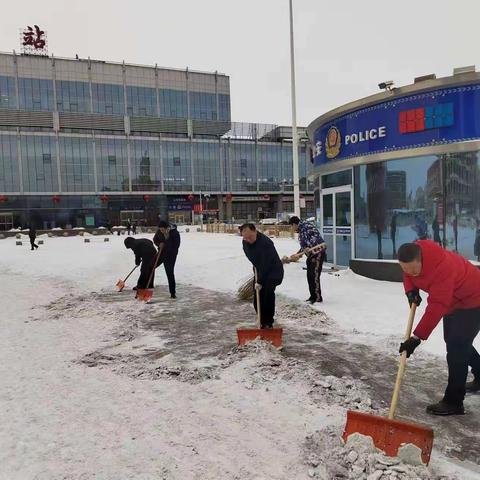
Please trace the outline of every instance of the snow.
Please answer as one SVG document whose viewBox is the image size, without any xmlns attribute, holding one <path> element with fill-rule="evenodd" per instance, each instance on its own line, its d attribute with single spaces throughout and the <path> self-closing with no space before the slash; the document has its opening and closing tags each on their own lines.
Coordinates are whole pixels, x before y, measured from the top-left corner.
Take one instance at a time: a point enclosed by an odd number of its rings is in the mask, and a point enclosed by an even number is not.
<svg viewBox="0 0 480 480">
<path fill-rule="evenodd" d="M 362 380 L 320 375 L 317 370 L 260 342 L 241 348 L 234 347 L 234 330 L 228 332 L 224 347 L 214 354 L 204 352 L 191 359 L 194 345 L 168 351 L 171 341 L 164 329 L 182 329 L 182 323 L 172 325 L 169 317 L 175 309 L 188 307 L 188 303 L 205 315 L 213 315 L 211 308 L 195 307 L 195 298 L 202 288 L 217 292 L 222 302 L 237 289 L 239 280 L 252 272 L 242 251 L 240 236 L 191 232 L 182 232 L 182 244 L 176 268 L 177 283 L 192 289 L 186 304 L 162 302 L 151 305 L 138 304 L 127 290 L 121 301 L 109 301 L 117 279 L 122 277 L 133 267 L 134 257 L 124 246 L 122 237 L 113 236 L 110 241 L 85 243 L 82 237 L 53 237 L 36 251 L 15 245 L 15 238 L 0 239 L 1 318 L 0 357 L 2 387 L 0 391 L 0 480 L 109 479 L 285 479 L 324 478 L 321 468 L 304 459 L 314 453 L 324 459 L 342 432 L 347 407 L 376 412 Z M 393 354 L 403 334 L 409 309 L 400 284 L 374 281 L 345 270 L 335 275 L 321 275 L 325 302 L 319 307 L 292 307 L 285 319 L 285 327 L 301 324 L 312 331 L 347 336 L 350 341 Z M 427 478 L 479 479 L 478 466 L 449 458 L 435 450 Z M 285 280 L 278 289 L 279 299 L 303 301 L 308 295 L 303 262 L 285 265 Z M 418 357 L 429 359 L 428 354 L 445 355 L 440 325 L 429 340 L 420 347 Z M 295 239 L 273 239 L 281 257 L 299 250 Z M 158 331 L 144 325 L 156 315 L 166 324 Z M 328 437 L 333 432 L 331 443 L 321 446 L 311 439 Z M 157 283 L 162 286 L 167 283 L 163 271 L 157 272 Z M 198 344 L 204 335 L 198 326 Z M 153 233 L 136 236 L 152 238 Z"/>
</svg>

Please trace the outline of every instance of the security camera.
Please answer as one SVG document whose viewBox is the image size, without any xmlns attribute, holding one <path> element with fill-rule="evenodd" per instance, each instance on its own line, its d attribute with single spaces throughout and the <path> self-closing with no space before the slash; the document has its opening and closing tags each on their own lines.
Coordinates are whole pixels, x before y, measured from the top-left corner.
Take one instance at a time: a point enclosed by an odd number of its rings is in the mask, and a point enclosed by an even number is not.
<svg viewBox="0 0 480 480">
<path fill-rule="evenodd" d="M 389 81 L 382 82 L 378 84 L 379 89 L 389 91 L 391 90 L 394 84 L 394 82 L 393 80 L 389 80 Z"/>
</svg>

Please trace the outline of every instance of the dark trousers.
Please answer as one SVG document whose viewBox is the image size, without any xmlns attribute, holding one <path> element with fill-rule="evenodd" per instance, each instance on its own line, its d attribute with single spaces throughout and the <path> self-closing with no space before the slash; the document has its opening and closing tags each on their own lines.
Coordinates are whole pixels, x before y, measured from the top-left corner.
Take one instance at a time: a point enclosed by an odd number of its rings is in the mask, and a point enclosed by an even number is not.
<svg viewBox="0 0 480 480">
<path fill-rule="evenodd" d="M 169 287 L 169 291 L 171 295 L 176 295 L 176 283 L 175 279 L 174 270 L 177 256 L 176 254 L 172 256 L 168 256 L 163 258 L 161 257 L 157 265 L 157 267 L 163 263 L 168 282 Z"/>
<path fill-rule="evenodd" d="M 139 289 L 154 288 L 154 283 L 155 271 L 152 272 L 153 265 L 154 261 L 154 257 L 143 259 L 142 260 L 140 271 L 140 275 L 137 282 L 137 288 Z M 151 274 L 151 280 L 149 285 L 147 285 L 150 276 Z"/>
<path fill-rule="evenodd" d="M 444 339 L 446 343 L 447 353 L 448 375 L 448 384 L 445 393 L 445 400 L 454 404 L 461 404 L 465 396 L 465 385 L 468 373 L 468 366 L 471 366 L 472 372 L 476 379 L 480 379 L 480 355 L 472 345 L 475 338 L 480 330 L 480 308 L 458 310 L 449 315 L 445 316 L 443 321 L 444 329 Z"/>
<path fill-rule="evenodd" d="M 38 247 L 39 246 L 35 244 L 35 241 L 36 237 L 30 237 L 31 250 L 37 249 Z"/>
<path fill-rule="evenodd" d="M 323 263 L 325 259 L 325 254 L 323 251 L 322 253 L 313 257 L 307 257 L 306 266 L 307 264 L 307 279 L 309 287 L 310 294 L 310 298 L 316 301 L 321 301 L 322 299 L 320 279 L 321 271 L 322 273 Z"/>
<path fill-rule="evenodd" d="M 260 301 L 260 314 L 261 326 L 262 328 L 272 326 L 274 322 L 275 308 L 275 293 L 276 285 L 271 283 L 265 282 L 262 287 L 259 293 Z M 254 298 L 253 303 L 256 313 L 257 311 L 257 299 L 256 292 L 254 289 Z"/>
</svg>

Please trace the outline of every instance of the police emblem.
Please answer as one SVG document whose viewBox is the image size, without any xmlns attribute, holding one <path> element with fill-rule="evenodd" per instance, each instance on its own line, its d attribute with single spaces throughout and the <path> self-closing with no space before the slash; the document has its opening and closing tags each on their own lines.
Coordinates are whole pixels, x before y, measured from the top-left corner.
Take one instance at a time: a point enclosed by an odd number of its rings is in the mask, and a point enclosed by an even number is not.
<svg viewBox="0 0 480 480">
<path fill-rule="evenodd" d="M 331 126 L 328 131 L 326 137 L 325 145 L 326 149 L 326 154 L 327 158 L 332 159 L 339 155 L 341 144 L 341 135 L 339 130 L 336 126 Z"/>
</svg>

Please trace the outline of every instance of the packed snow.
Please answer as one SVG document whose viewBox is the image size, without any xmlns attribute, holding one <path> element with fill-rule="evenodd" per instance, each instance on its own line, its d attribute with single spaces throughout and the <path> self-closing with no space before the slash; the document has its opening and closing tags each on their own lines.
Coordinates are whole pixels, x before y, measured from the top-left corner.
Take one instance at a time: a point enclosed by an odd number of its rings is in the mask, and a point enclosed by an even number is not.
<svg viewBox="0 0 480 480">
<path fill-rule="evenodd" d="M 252 272 L 237 235 L 195 233 L 182 231 L 182 243 L 176 267 L 179 300 L 168 299 L 164 269 L 157 269 L 154 301 L 150 306 L 136 302 L 130 289 L 137 279 L 132 277 L 123 293 L 116 293 L 115 283 L 133 267 L 133 254 L 123 246 L 124 235 L 111 237 L 109 242 L 91 235 L 89 244 L 81 237 L 48 237 L 36 252 L 15 244 L 15 238 L 0 239 L 1 319 L 0 358 L 2 385 L 0 392 L 0 480 L 220 479 L 231 480 L 331 479 L 340 478 L 375 480 L 412 479 L 446 479 L 471 480 L 480 478 L 480 446 L 467 424 L 448 419 L 435 420 L 435 447 L 429 467 L 412 465 L 409 459 L 388 458 L 363 441 L 340 442 L 348 408 L 384 416 L 389 394 L 382 386 L 393 385 L 398 346 L 405 328 L 409 309 L 400 284 L 369 280 L 346 270 L 322 274 L 324 303 L 313 308 L 302 302 L 308 295 L 303 262 L 285 265 L 285 280 L 278 290 L 277 321 L 285 328 L 284 349 L 278 350 L 259 340 L 238 348 L 235 336 L 237 326 L 254 325 L 255 317 L 252 307 L 235 299 L 238 282 Z M 416 408 L 424 408 L 425 390 L 440 395 L 446 378 L 441 325 L 417 351 L 406 371 L 426 373 Z M 400 415 L 408 414 L 415 381 L 406 377 Z M 274 239 L 280 257 L 299 250 L 295 239 Z M 479 423 L 480 395 L 465 400 L 471 421 Z M 371 379 L 384 374 L 380 388 Z M 136 235 L 152 239 L 153 233 Z M 377 362 L 366 369 L 362 363 Z"/>
</svg>

